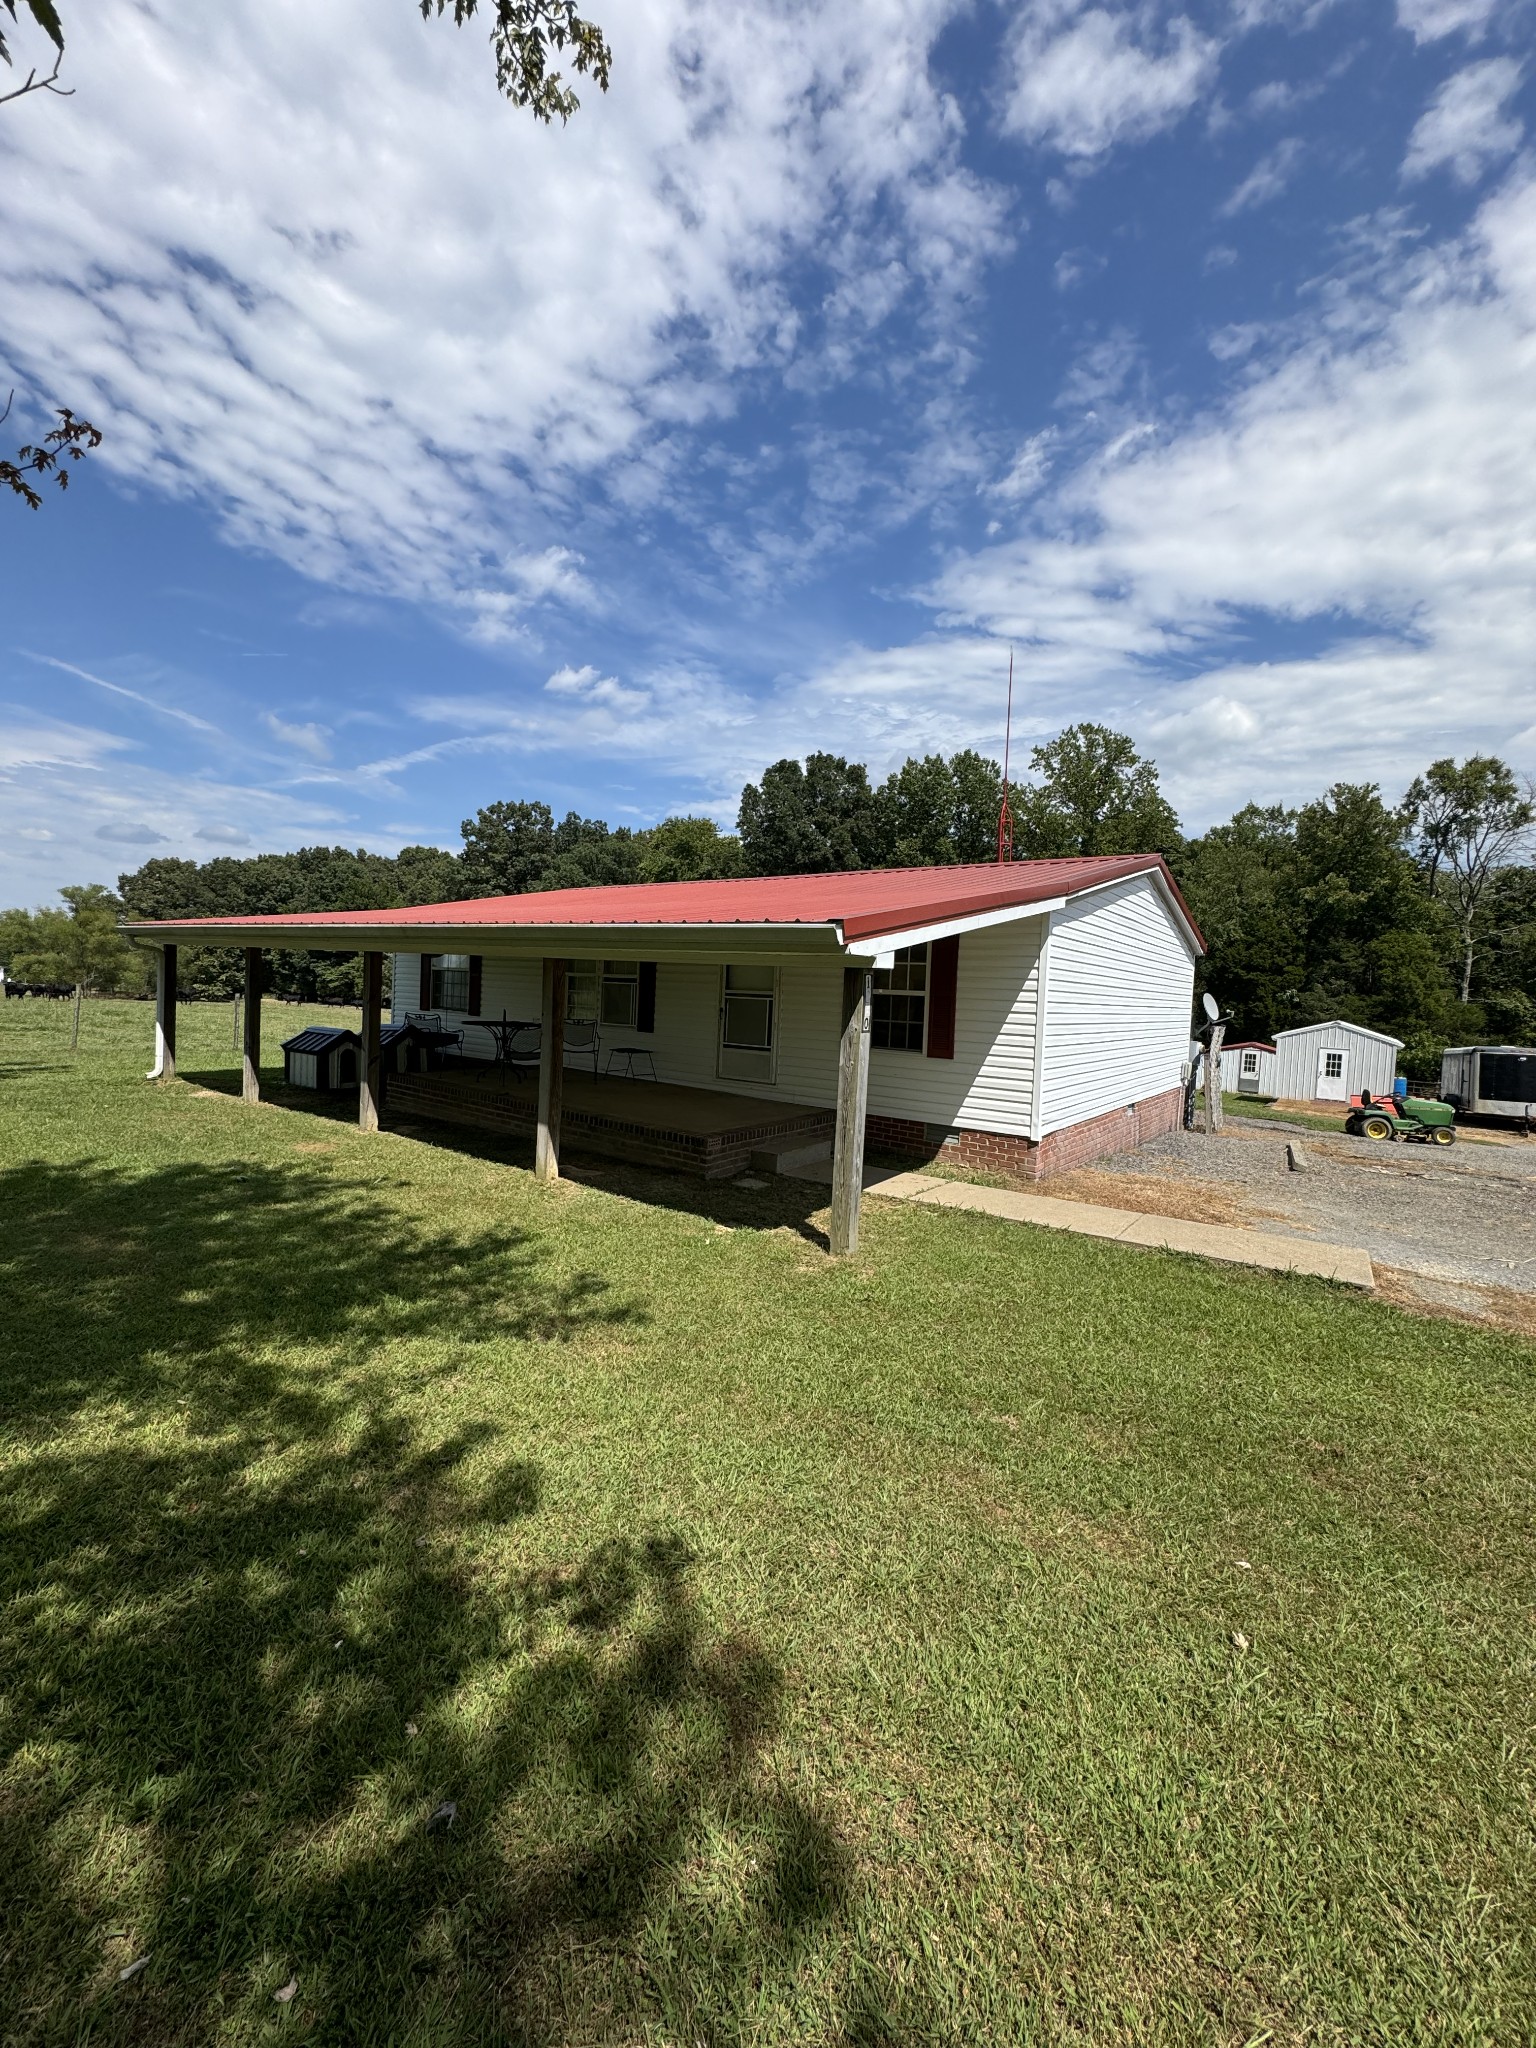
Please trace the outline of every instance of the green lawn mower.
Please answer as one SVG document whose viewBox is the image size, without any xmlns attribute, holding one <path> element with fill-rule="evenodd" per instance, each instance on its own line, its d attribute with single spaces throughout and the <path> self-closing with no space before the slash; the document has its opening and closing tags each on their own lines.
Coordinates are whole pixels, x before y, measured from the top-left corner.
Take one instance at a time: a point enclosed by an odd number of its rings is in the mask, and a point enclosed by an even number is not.
<svg viewBox="0 0 1536 2048">
<path fill-rule="evenodd" d="M 1450 1104 L 1437 1100 L 1409 1097 L 1373 1098 L 1369 1091 L 1354 1099 L 1345 1126 L 1347 1134 L 1379 1142 L 1396 1141 L 1449 1145 L 1455 1142 L 1454 1111 Z"/>
</svg>

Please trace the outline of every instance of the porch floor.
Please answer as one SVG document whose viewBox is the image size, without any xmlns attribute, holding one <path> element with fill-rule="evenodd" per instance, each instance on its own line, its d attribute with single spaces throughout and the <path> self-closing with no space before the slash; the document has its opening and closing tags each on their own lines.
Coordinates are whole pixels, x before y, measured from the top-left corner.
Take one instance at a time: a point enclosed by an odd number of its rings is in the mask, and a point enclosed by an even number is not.
<svg viewBox="0 0 1536 2048">
<path fill-rule="evenodd" d="M 836 1125 L 833 1109 L 730 1094 L 722 1090 L 593 1075 L 568 1067 L 563 1074 L 562 1144 L 647 1164 L 671 1167 L 711 1180 L 728 1178 L 749 1168 L 754 1151 L 787 1138 L 830 1138 Z M 533 1134 L 537 1115 L 538 1077 L 530 1071 L 520 1081 L 504 1068 L 467 1065 L 464 1070 L 389 1075 L 385 1106 L 391 1120 L 405 1117 L 446 1122 L 522 1136 Z"/>
</svg>

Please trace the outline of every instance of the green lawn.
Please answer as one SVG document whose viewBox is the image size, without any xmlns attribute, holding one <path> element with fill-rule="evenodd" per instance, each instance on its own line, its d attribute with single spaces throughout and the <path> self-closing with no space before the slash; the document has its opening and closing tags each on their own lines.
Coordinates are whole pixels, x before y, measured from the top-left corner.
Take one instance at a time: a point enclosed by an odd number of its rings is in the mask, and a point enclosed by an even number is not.
<svg viewBox="0 0 1536 2048">
<path fill-rule="evenodd" d="M 1267 1100 L 1223 1091 L 1222 1099 L 1225 1115 L 1305 1126 L 1342 1133 L 1345 1120 L 1345 1110 L 1343 1106 L 1336 1112 L 1312 1112 L 1302 1109 L 1282 1108 Z M 1197 1105 L 1197 1121 L 1203 1120 L 1203 1102 Z"/>
<path fill-rule="evenodd" d="M 713 1190 L 613 1167 L 540 1190 L 520 1156 L 353 1129 L 334 1113 L 232 1102 L 228 1006 L 183 1012 L 180 1085 L 147 1087 L 148 1007 L 91 1003 L 76 1057 L 64 1005 L 0 1004 L 0 1986 L 4 2043 L 701 2044 L 1512 2043 L 1532 2037 L 1532 1588 L 1536 1351 L 1516 1338 L 1406 1316 L 1344 1290 L 923 1208 L 870 1203 L 858 1261 L 826 1259 L 813 1186 Z"/>
</svg>

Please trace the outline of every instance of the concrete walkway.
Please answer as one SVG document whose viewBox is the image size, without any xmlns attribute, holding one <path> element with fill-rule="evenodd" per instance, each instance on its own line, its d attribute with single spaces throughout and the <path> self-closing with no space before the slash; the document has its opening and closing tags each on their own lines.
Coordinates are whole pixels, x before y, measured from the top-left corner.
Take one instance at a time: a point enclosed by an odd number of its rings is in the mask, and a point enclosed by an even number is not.
<svg viewBox="0 0 1536 2048">
<path fill-rule="evenodd" d="M 1201 1223 L 943 1179 L 917 1172 L 871 1169 L 865 1174 L 865 1189 L 883 1198 L 981 1212 L 1013 1221 L 1270 1269 L 1308 1274 L 1368 1289 L 1376 1286 L 1372 1263 L 1366 1251 L 1229 1226 Z M 804 1166 L 795 1177 L 831 1184 L 830 1162 Z"/>
</svg>

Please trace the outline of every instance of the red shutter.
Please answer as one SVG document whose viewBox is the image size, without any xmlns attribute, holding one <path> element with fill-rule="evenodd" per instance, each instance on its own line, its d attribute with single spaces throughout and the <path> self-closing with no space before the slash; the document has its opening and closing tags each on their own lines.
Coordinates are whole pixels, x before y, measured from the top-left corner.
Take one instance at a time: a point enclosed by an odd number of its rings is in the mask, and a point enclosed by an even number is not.
<svg viewBox="0 0 1536 2048">
<path fill-rule="evenodd" d="M 636 1030 L 642 1033 L 655 1033 L 657 966 L 655 962 L 640 962 L 638 978 Z"/>
<path fill-rule="evenodd" d="M 432 971 L 434 955 L 422 954 L 419 961 L 419 987 L 417 1009 L 423 1011 L 430 1010 L 432 998 Z"/>
<path fill-rule="evenodd" d="M 482 997 L 482 956 L 470 955 L 469 963 L 468 1015 L 479 1016 Z"/>
<path fill-rule="evenodd" d="M 953 1059 L 955 1047 L 959 937 L 953 936 L 931 942 L 928 979 L 927 1057 Z"/>
</svg>

